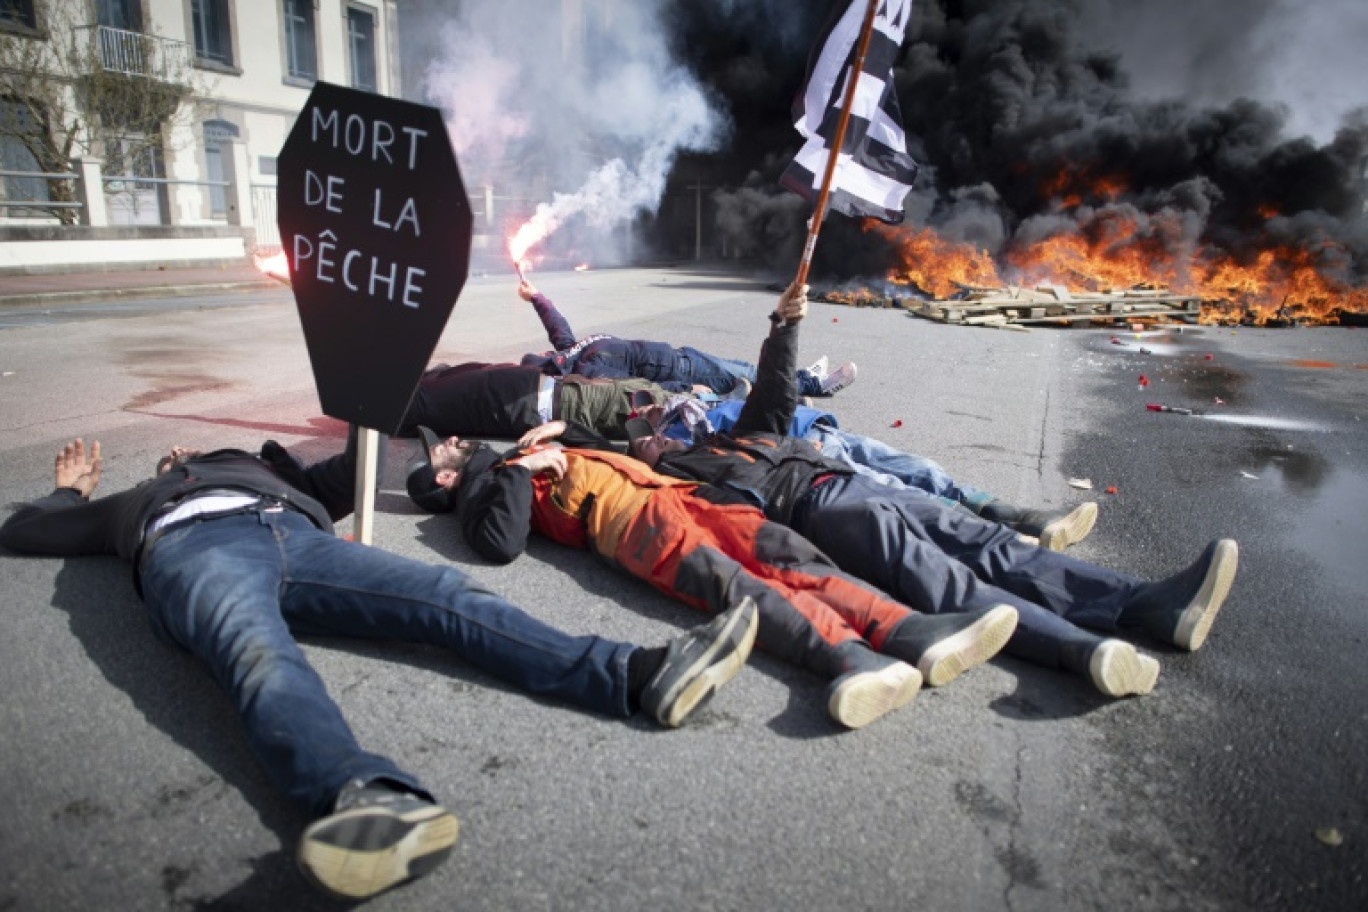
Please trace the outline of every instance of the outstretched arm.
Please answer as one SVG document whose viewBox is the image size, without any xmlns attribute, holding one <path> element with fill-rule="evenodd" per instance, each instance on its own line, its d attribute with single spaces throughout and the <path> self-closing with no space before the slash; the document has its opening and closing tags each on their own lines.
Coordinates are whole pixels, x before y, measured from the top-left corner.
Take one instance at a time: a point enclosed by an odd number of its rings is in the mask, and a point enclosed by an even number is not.
<svg viewBox="0 0 1368 912">
<path fill-rule="evenodd" d="M 797 366 L 798 324 L 807 313 L 807 286 L 794 283 L 785 290 L 770 318 L 772 324 L 769 336 L 762 345 L 754 388 L 748 397 L 733 429 L 736 433 L 763 432 L 784 435 L 789 433 L 793 415 L 798 403 L 796 376 Z"/>
<path fill-rule="evenodd" d="M 555 350 L 560 351 L 572 348 L 577 340 L 568 322 L 549 299 L 543 295 L 529 282 L 522 280 L 517 291 L 522 299 L 531 303 L 536 311 L 548 335 L 548 339 Z"/>
<path fill-rule="evenodd" d="M 617 449 L 607 438 L 593 430 L 576 422 L 568 422 L 561 420 L 553 420 L 526 432 L 518 441 L 519 448 L 525 449 L 556 440 L 569 447 L 594 449 L 612 451 Z"/>
<path fill-rule="evenodd" d="M 55 458 L 55 490 L 47 496 L 18 508 L 0 527 L 0 546 L 18 553 L 50 555 L 112 554 L 117 552 L 116 534 L 123 511 L 123 503 L 133 492 L 126 492 L 92 502 L 88 499 L 99 483 L 102 467 L 100 444 L 94 441 L 88 451 L 83 440 L 77 439 L 65 445 Z"/>
</svg>

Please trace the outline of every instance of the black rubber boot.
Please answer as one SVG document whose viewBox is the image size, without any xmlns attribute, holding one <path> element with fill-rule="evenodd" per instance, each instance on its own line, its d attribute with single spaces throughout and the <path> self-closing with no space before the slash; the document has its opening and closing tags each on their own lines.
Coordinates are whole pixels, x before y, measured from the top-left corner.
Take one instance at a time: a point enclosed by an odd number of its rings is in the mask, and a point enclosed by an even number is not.
<svg viewBox="0 0 1368 912">
<path fill-rule="evenodd" d="M 1004 647 L 1015 630 L 1018 618 L 1017 610 L 1010 605 L 1003 604 L 971 612 L 958 612 L 932 615 L 916 613 L 899 622 L 879 647 L 882 653 L 915 665 L 927 686 L 938 687 L 948 683 L 965 671 L 992 658 Z"/>
<path fill-rule="evenodd" d="M 1086 538 L 1093 528 L 1097 517 L 1097 505 L 1093 502 L 1086 502 L 1073 508 L 1057 510 L 1033 510 L 1017 507 L 995 499 L 983 506 L 978 514 L 983 518 L 1000 523 L 1022 534 L 1037 538 L 1041 546 L 1050 550 L 1059 551 Z"/>
<path fill-rule="evenodd" d="M 828 713 L 839 723 L 853 729 L 861 728 L 893 710 L 911 702 L 921 687 L 922 677 L 916 667 L 873 651 L 864 640 L 851 640 L 833 649 L 835 676 L 828 689 Z"/>
<path fill-rule="evenodd" d="M 1111 697 L 1150 693 L 1156 684 L 1160 666 L 1154 658 L 1142 654 L 1131 644 L 1118 639 L 1108 639 L 1080 630 L 1078 634 L 1060 646 L 1060 663 L 1064 669 L 1088 678 L 1101 693 Z"/>
<path fill-rule="evenodd" d="M 1209 544 L 1196 562 L 1166 579 L 1145 585 L 1124 607 L 1118 619 L 1118 625 L 1141 630 L 1155 638 L 1187 650 L 1196 650 L 1203 644 L 1232 584 L 1238 565 L 1238 546 L 1234 540 L 1222 539 Z"/>
</svg>

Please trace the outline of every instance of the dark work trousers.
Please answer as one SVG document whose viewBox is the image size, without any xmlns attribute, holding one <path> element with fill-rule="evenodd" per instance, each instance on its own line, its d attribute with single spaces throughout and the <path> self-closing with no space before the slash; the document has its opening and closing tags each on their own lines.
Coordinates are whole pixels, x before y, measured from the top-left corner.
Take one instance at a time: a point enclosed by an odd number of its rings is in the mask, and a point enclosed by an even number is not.
<svg viewBox="0 0 1368 912">
<path fill-rule="evenodd" d="M 859 475 L 832 477 L 815 485 L 795 506 L 791 526 L 825 552 L 840 568 L 877 586 L 914 609 L 931 613 L 977 610 L 1005 602 L 1017 608 L 1020 620 L 1006 652 L 1048 667 L 1060 667 L 1060 645 L 1099 637 L 1080 628 L 1112 632 L 1123 605 L 1146 581 L 1020 541 L 1016 531 L 947 506 L 919 492 L 894 489 Z"/>
<path fill-rule="evenodd" d="M 650 583 L 662 593 L 714 614 L 749 596 L 756 600 L 760 618 L 757 642 L 763 650 L 831 679 L 843 670 L 832 654 L 835 645 L 862 638 L 877 650 L 893 625 L 912 614 L 908 608 L 838 569 L 826 556 L 792 530 L 766 520 L 758 509 L 745 505 L 718 505 L 694 496 L 690 489 L 669 487 L 657 489 L 626 530 L 616 549 L 615 560 L 628 572 Z"/>
</svg>

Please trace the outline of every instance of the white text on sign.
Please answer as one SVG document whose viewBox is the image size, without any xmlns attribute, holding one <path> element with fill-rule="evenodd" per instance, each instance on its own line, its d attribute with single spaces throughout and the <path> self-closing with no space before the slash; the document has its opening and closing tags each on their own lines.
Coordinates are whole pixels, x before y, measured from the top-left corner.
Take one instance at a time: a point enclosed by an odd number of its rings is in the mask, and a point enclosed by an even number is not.
<svg viewBox="0 0 1368 912">
<path fill-rule="evenodd" d="M 314 108 L 311 119 L 311 140 L 317 144 L 321 138 L 334 149 L 344 150 L 354 156 L 368 156 L 373 163 L 385 162 L 392 165 L 396 162 L 391 149 L 398 137 L 394 126 L 383 120 L 368 121 L 356 113 L 342 118 L 336 110 L 326 111 Z M 417 161 L 419 141 L 427 137 L 427 130 L 404 126 L 398 129 L 407 140 L 408 152 L 406 160 L 408 170 L 414 170 Z"/>
<path fill-rule="evenodd" d="M 323 177 L 310 170 L 305 170 L 305 204 L 309 206 L 322 205 L 327 212 L 343 214 L 345 178 L 330 175 Z M 415 201 L 412 197 L 406 198 L 399 211 L 398 216 L 393 223 L 385 221 L 382 212 L 384 208 L 382 189 L 376 188 L 374 192 L 374 202 L 372 221 L 374 226 L 396 231 L 408 224 L 416 238 L 422 235 Z"/>
<path fill-rule="evenodd" d="M 400 265 L 393 261 L 381 262 L 378 257 L 368 256 L 355 248 L 342 251 L 339 261 L 337 237 L 328 229 L 320 234 L 316 245 L 308 236 L 297 234 L 293 237 L 293 266 L 296 273 L 302 272 L 310 261 L 316 278 L 331 285 L 339 280 L 348 291 L 359 293 L 363 291 L 373 298 L 382 288 L 384 300 L 395 302 L 397 292 L 399 302 L 410 308 L 418 308 L 421 304 L 416 298 L 421 296 L 423 289 L 419 283 L 426 275 L 426 270 L 412 266 L 405 266 L 402 271 L 403 281 L 399 281 Z"/>
</svg>

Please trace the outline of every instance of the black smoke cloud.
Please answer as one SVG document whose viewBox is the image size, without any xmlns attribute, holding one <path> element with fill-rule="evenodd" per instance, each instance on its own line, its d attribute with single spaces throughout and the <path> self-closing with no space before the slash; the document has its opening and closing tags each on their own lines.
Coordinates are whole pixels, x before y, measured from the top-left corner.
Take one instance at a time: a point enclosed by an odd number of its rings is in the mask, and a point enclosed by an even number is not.
<svg viewBox="0 0 1368 912">
<path fill-rule="evenodd" d="M 1243 262 L 1275 242 L 1313 251 L 1323 269 L 1359 288 L 1368 280 L 1368 234 L 1362 213 L 1364 168 L 1368 153 L 1368 110 L 1343 112 L 1342 98 L 1324 99 L 1341 107 L 1339 127 L 1324 141 L 1289 130 L 1289 108 L 1277 101 L 1238 96 L 1240 84 L 1259 89 L 1270 27 L 1287 14 L 1287 0 L 1182 4 L 1193 23 L 1187 49 L 1175 39 L 1148 49 L 1150 65 L 1188 73 L 1201 89 L 1164 98 L 1142 68 L 1148 91 L 1136 92 L 1134 70 L 1147 64 L 1140 11 L 1183 16 L 1176 2 L 1124 5 L 1104 0 L 926 0 L 917 4 L 895 80 L 912 152 L 925 167 L 907 207 L 908 224 L 930 226 L 946 240 L 969 241 L 1004 262 L 1022 247 L 1060 233 L 1090 234 L 1118 217 L 1132 219 L 1145 242 L 1174 255 L 1224 255 Z M 747 3 L 717 1 L 677 4 L 672 21 L 678 54 L 724 102 L 736 127 L 729 147 L 712 155 L 688 157 L 677 166 L 675 187 L 692 180 L 713 185 L 718 231 L 725 249 L 790 273 L 798 260 L 808 211 L 775 183 L 799 144 L 788 106 L 801 81 L 808 45 L 831 5 L 813 0 Z M 883 272 L 891 258 L 876 236 L 837 215 L 824 226 L 813 276 L 842 278 Z M 1091 189 L 1104 180 L 1123 190 L 1101 195 Z M 1193 100 L 1224 96 L 1231 99 L 1216 105 Z"/>
</svg>

